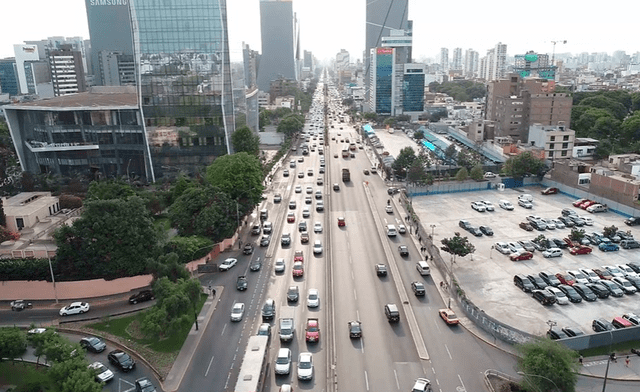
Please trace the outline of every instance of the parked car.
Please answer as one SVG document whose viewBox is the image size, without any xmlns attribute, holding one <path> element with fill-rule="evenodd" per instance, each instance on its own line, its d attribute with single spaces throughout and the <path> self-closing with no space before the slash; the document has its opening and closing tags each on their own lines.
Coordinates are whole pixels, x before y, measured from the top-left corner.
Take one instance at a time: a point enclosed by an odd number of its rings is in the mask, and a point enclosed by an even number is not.
<svg viewBox="0 0 640 392">
<path fill-rule="evenodd" d="M 578 283 L 584 284 L 589 283 L 588 277 L 578 270 L 571 270 L 566 272 L 572 276 L 575 282 Z"/>
<path fill-rule="evenodd" d="M 617 284 L 610 280 L 603 280 L 599 283 L 603 285 L 609 290 L 611 296 L 616 297 L 620 297 L 624 296 L 624 292 Z"/>
<path fill-rule="evenodd" d="M 558 248 L 550 248 L 542 252 L 542 254 L 545 258 L 560 257 L 562 256 L 562 250 Z"/>
<path fill-rule="evenodd" d="M 619 250 L 619 246 L 617 244 L 609 242 L 603 242 L 598 245 L 598 247 L 599 249 L 604 252 L 613 251 L 617 251 Z"/>
<path fill-rule="evenodd" d="M 487 226 L 481 225 L 480 227 L 479 225 L 479 230 L 485 235 L 489 236 L 493 236 L 494 233 L 492 229 L 491 228 Z"/>
<path fill-rule="evenodd" d="M 592 248 L 588 246 L 581 245 L 577 247 L 572 247 L 570 250 L 570 254 L 574 255 L 578 255 L 589 254 L 592 252 Z"/>
<path fill-rule="evenodd" d="M 88 351 L 95 353 L 100 353 L 106 349 L 106 344 L 100 339 L 96 337 L 85 337 L 80 340 L 80 346 Z"/>
<path fill-rule="evenodd" d="M 521 274 L 517 274 L 519 275 L 515 275 L 513 280 L 515 285 L 523 291 L 526 292 L 530 292 L 534 290 L 535 288 L 529 279 L 525 276 Z"/>
<path fill-rule="evenodd" d="M 572 286 L 562 284 L 557 287 L 568 297 L 568 298 L 570 302 L 576 303 L 580 303 L 582 301 L 582 297 L 578 293 Z"/>
<path fill-rule="evenodd" d="M 598 319 L 594 319 L 592 322 L 592 329 L 596 332 L 603 332 L 615 330 L 613 324 L 605 319 L 601 318 Z"/>
<path fill-rule="evenodd" d="M 569 299 L 563 291 L 556 287 L 551 286 L 546 289 L 547 290 L 555 295 L 556 299 L 556 303 L 560 305 L 566 305 L 569 303 Z"/>
<path fill-rule="evenodd" d="M 537 289 L 532 291 L 532 295 L 534 299 L 541 303 L 543 305 L 553 305 L 557 300 L 555 294 L 554 295 L 551 291 L 544 289 Z"/>
<path fill-rule="evenodd" d="M 633 313 L 627 313 L 622 316 L 622 317 L 627 320 L 628 320 L 635 325 L 640 325 L 640 316 L 637 315 Z"/>
<path fill-rule="evenodd" d="M 554 274 L 544 271 L 543 271 L 538 274 L 548 285 L 553 287 L 557 286 L 562 283 L 556 278 Z"/>
<path fill-rule="evenodd" d="M 533 253 L 526 251 L 521 251 L 513 253 L 509 256 L 511 260 L 512 261 L 520 261 L 529 260 L 533 258 Z"/>
<path fill-rule="evenodd" d="M 469 221 L 465 220 L 460 220 L 459 223 L 459 227 L 463 228 L 465 230 L 469 230 L 470 227 L 472 227 L 471 223 Z"/>
<path fill-rule="evenodd" d="M 557 194 L 558 192 L 558 188 L 553 187 L 549 187 L 541 191 L 541 194 L 546 195 Z"/>
<path fill-rule="evenodd" d="M 533 204 L 529 201 L 523 199 L 519 199 L 518 201 L 518 205 L 522 207 L 527 209 L 531 209 L 533 208 Z"/>
<path fill-rule="evenodd" d="M 640 225 L 640 217 L 631 217 L 627 219 L 623 222 L 629 226 L 635 226 Z"/>
<path fill-rule="evenodd" d="M 510 202 L 506 200 L 500 200 L 498 204 L 500 208 L 510 211 L 514 210 L 513 204 Z"/>
<path fill-rule="evenodd" d="M 596 300 L 597 298 L 596 294 L 588 287 L 587 288 L 586 284 L 580 283 L 576 283 L 572 286 L 576 292 L 586 301 L 587 301 L 591 302 Z"/>
<path fill-rule="evenodd" d="M 112 351 L 108 354 L 108 360 L 110 363 L 118 368 L 123 372 L 127 372 L 135 368 L 135 362 L 133 358 L 128 354 L 121 350 L 117 349 Z"/>
<path fill-rule="evenodd" d="M 572 285 L 576 283 L 575 279 L 572 275 L 565 273 L 556 273 L 555 275 L 558 280 L 559 280 L 561 284 L 568 285 Z"/>
<path fill-rule="evenodd" d="M 598 282 L 594 282 L 596 283 L 588 283 L 584 286 L 587 286 L 597 297 L 601 299 L 608 298 L 610 294 L 610 292 L 608 288 L 604 285 Z"/>
<path fill-rule="evenodd" d="M 473 226 L 470 226 L 468 230 L 471 234 L 477 237 L 479 237 L 483 235 L 482 231 L 477 227 Z"/>
<path fill-rule="evenodd" d="M 611 280 L 615 283 L 620 287 L 625 294 L 634 294 L 637 292 L 637 288 L 630 283 L 627 279 L 619 277 L 615 277 Z"/>
<path fill-rule="evenodd" d="M 518 242 L 526 251 L 534 253 L 536 249 L 534 245 L 531 241 L 525 240 L 521 240 L 523 241 L 518 241 Z"/>
<path fill-rule="evenodd" d="M 536 289 L 542 290 L 548 287 L 548 285 L 541 277 L 537 275 L 530 274 L 526 276 L 529 279 Z"/>
<path fill-rule="evenodd" d="M 588 281 L 591 283 L 599 282 L 600 281 L 600 277 L 592 270 L 588 268 L 579 268 L 579 271 L 586 276 Z"/>
<path fill-rule="evenodd" d="M 620 242 L 620 246 L 625 249 L 633 249 L 640 248 L 640 244 L 638 241 L 634 240 L 621 240 Z"/>
<path fill-rule="evenodd" d="M 494 205 L 489 201 L 483 200 L 479 202 L 483 204 L 484 204 L 486 211 L 494 211 L 495 209 Z"/>
<path fill-rule="evenodd" d="M 567 336 L 571 337 L 580 336 L 584 335 L 584 333 L 580 328 L 573 326 L 569 327 L 563 327 L 562 330 Z"/>
<path fill-rule="evenodd" d="M 550 339 L 555 340 L 564 339 L 569 337 L 565 332 L 560 329 L 554 328 L 550 328 L 552 329 L 547 330 L 547 335 Z"/>
<path fill-rule="evenodd" d="M 519 227 L 527 231 L 533 231 L 534 229 L 532 225 L 528 222 L 521 222 L 519 225 Z"/>
</svg>

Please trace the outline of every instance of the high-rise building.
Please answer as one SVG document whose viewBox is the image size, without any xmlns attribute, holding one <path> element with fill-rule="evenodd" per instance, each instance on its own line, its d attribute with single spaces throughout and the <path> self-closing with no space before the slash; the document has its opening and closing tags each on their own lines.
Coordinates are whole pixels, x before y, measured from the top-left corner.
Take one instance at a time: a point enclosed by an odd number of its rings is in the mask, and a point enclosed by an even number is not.
<svg viewBox="0 0 640 392">
<path fill-rule="evenodd" d="M 460 71 L 463 69 L 462 54 L 462 48 L 455 48 L 453 54 L 451 69 Z"/>
<path fill-rule="evenodd" d="M 350 57 L 349 52 L 342 48 L 340 52 L 336 54 L 335 67 L 338 71 L 347 69 L 349 66 L 350 61 Z"/>
<path fill-rule="evenodd" d="M 426 66 L 423 64 L 404 64 L 403 87 L 403 113 L 412 112 L 423 112 L 424 110 L 425 80 Z"/>
<path fill-rule="evenodd" d="M 121 52 L 115 51 L 101 51 L 98 57 L 99 65 L 97 69 L 100 73 L 99 77 L 103 85 L 107 86 L 136 85 L 136 80 L 135 63 L 133 55 L 126 55 Z"/>
<path fill-rule="evenodd" d="M 450 69 L 449 62 L 449 52 L 448 48 L 441 48 L 440 53 L 440 62 L 441 70 L 446 73 Z"/>
<path fill-rule="evenodd" d="M 85 76 L 81 51 L 74 50 L 70 44 L 61 44 L 58 49 L 49 49 L 47 54 L 51 73 L 51 78 L 54 96 L 59 96 L 78 93 L 86 91 Z"/>
<path fill-rule="evenodd" d="M 123 83 L 113 74 L 113 70 L 120 67 L 116 64 L 119 56 L 134 56 L 133 39 L 131 27 L 131 20 L 130 3 L 134 0 L 126 1 L 117 1 L 85 0 L 91 44 L 91 51 L 90 62 L 95 85 L 117 85 L 130 83 Z M 100 61 L 107 58 L 113 61 Z"/>
<path fill-rule="evenodd" d="M 479 63 L 479 53 L 473 49 L 469 49 L 465 51 L 464 70 L 464 75 L 469 78 L 472 78 L 477 75 L 478 71 Z"/>
<path fill-rule="evenodd" d="M 39 46 L 32 44 L 16 44 L 14 49 L 20 94 L 30 95 L 32 94 L 37 95 L 41 98 L 49 98 L 54 96 L 51 84 L 51 76 L 49 70 L 49 66 L 44 49 L 44 45 L 42 45 L 42 51 L 39 50 Z"/>
<path fill-rule="evenodd" d="M 299 54 L 299 34 L 298 25 L 294 18 L 291 0 L 260 0 L 262 50 L 258 72 L 258 86 L 261 91 L 269 92 L 271 81 L 281 78 L 292 80 L 297 80 L 296 67 L 297 54 Z"/>
<path fill-rule="evenodd" d="M 506 62 L 507 46 L 506 44 L 498 43 L 495 47 L 487 51 L 487 55 L 483 58 L 483 62 L 481 65 L 481 73 L 480 77 L 488 81 L 497 80 L 506 76 Z"/>
<path fill-rule="evenodd" d="M 10 96 L 14 96 L 19 94 L 18 78 L 15 58 L 8 58 L 4 59 L 0 59 L 0 93 L 5 94 L 9 94 Z"/>
<path fill-rule="evenodd" d="M 371 71 L 372 67 L 370 54 L 372 49 L 382 46 L 382 38 L 390 36 L 391 30 L 409 30 L 408 17 L 408 0 L 379 0 L 375 1 L 368 1 L 366 5 L 366 33 L 365 48 L 364 81 L 371 81 Z M 371 91 L 367 89 L 365 95 L 365 101 L 371 102 L 370 95 Z M 370 88 L 370 83 L 365 85 Z M 373 110 L 371 107 L 367 109 Z"/>
<path fill-rule="evenodd" d="M 259 97 L 257 85 L 257 71 L 259 60 L 259 56 L 258 52 L 251 49 L 248 44 L 243 43 L 243 56 L 244 76 L 245 92 L 246 112 L 245 114 L 247 126 L 256 133 L 259 131 L 259 106 L 258 97 Z"/>
</svg>

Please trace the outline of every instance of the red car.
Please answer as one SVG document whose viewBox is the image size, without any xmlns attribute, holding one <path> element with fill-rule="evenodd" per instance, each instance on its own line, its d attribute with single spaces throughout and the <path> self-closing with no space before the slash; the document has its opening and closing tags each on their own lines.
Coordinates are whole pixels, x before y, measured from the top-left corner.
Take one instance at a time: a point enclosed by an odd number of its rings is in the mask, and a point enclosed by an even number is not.
<svg viewBox="0 0 640 392">
<path fill-rule="evenodd" d="M 570 253 L 573 255 L 588 254 L 592 252 L 592 248 L 588 246 L 577 246 L 579 247 L 574 247 L 570 249 Z"/>
<path fill-rule="evenodd" d="M 552 187 L 548 188 L 547 188 L 541 191 L 542 194 L 544 195 L 557 194 L 558 192 L 558 188 Z"/>
<path fill-rule="evenodd" d="M 604 268 L 594 268 L 593 270 L 601 279 L 612 280 L 613 278 L 613 276 L 609 271 Z"/>
<path fill-rule="evenodd" d="M 584 210 L 590 206 L 597 203 L 597 202 L 590 200 L 586 200 L 588 201 L 583 202 L 579 207 Z"/>
<path fill-rule="evenodd" d="M 579 199 L 574 202 L 571 204 L 575 207 L 578 207 L 583 203 L 590 200 L 586 199 Z"/>
<path fill-rule="evenodd" d="M 533 255 L 533 253 L 526 251 L 522 252 L 519 252 L 511 254 L 510 257 L 511 261 L 519 261 L 532 259 Z"/>
<path fill-rule="evenodd" d="M 338 227 L 341 227 L 346 226 L 346 222 L 344 217 L 338 217 Z"/>
<path fill-rule="evenodd" d="M 575 281 L 574 277 L 568 274 L 556 273 L 555 275 L 558 280 L 563 284 L 571 286 L 575 283 Z"/>
<path fill-rule="evenodd" d="M 295 222 L 295 216 L 293 212 L 289 212 L 287 216 L 287 221 L 288 223 L 292 223 Z"/>
<path fill-rule="evenodd" d="M 302 262 L 295 262 L 293 266 L 292 273 L 293 277 L 302 277 L 304 273 L 304 269 L 303 264 Z"/>
<path fill-rule="evenodd" d="M 318 343 L 320 336 L 320 332 L 319 323 L 317 318 L 307 318 L 307 324 L 305 330 L 305 336 L 306 342 L 313 342 Z"/>
<path fill-rule="evenodd" d="M 296 250 L 294 256 L 294 262 L 302 262 L 304 261 L 303 252 L 302 250 Z"/>
</svg>

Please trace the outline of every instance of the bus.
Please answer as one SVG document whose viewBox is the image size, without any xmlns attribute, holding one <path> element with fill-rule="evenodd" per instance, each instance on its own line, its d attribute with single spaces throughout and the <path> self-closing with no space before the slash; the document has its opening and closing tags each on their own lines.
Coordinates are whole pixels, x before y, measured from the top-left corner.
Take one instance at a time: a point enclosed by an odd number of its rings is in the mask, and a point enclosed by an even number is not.
<svg viewBox="0 0 640 392">
<path fill-rule="evenodd" d="M 237 392 L 260 392 L 263 390 L 264 382 L 268 369 L 269 352 L 268 341 L 269 337 L 264 335 L 251 336 L 249 339 L 234 391 Z"/>
</svg>

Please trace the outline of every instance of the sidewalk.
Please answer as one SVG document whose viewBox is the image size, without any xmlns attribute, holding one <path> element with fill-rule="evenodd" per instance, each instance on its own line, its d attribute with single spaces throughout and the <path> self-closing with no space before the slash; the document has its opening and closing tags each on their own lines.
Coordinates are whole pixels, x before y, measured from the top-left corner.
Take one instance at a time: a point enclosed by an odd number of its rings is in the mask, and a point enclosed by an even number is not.
<svg viewBox="0 0 640 392">
<path fill-rule="evenodd" d="M 629 353 L 616 353 L 618 361 L 610 363 L 608 372 L 607 379 L 623 381 L 640 381 L 640 356 Z M 451 307 L 458 317 L 460 321 L 460 325 L 479 339 L 492 346 L 517 358 L 517 351 L 514 346 L 496 338 L 478 326 L 466 316 L 455 300 L 451 300 Z M 608 356 L 597 356 L 583 359 L 583 365 L 579 373 L 584 376 L 598 378 L 604 378 L 607 371 Z M 447 279 L 442 275 L 440 270 L 436 268 L 431 268 L 431 275 L 434 282 L 447 282 Z M 449 298 L 448 292 L 437 284 L 436 286 L 445 305 Z M 397 199 L 392 197 L 391 200 L 395 207 L 396 211 L 405 211 L 403 216 L 407 215 L 407 213 Z M 417 249 L 421 249 L 422 246 L 413 233 L 410 237 Z M 629 366 L 626 365 L 627 354 L 629 359 Z"/>
</svg>

